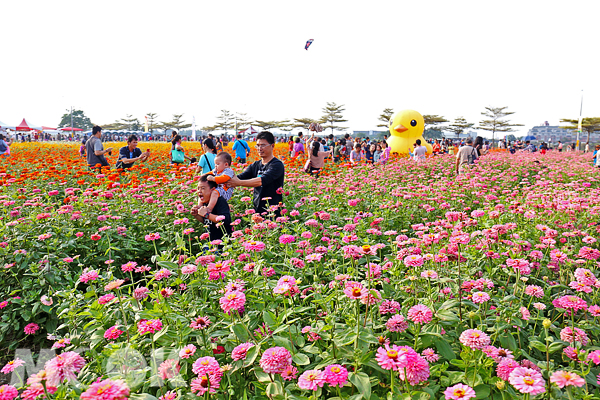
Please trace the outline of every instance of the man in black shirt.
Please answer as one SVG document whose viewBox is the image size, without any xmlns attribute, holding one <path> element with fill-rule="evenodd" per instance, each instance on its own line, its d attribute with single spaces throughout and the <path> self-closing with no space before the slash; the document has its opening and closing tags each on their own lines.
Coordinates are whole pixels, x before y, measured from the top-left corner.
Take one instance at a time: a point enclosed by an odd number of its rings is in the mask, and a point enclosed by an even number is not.
<svg viewBox="0 0 600 400">
<path fill-rule="evenodd" d="M 241 186 L 254 188 L 253 201 L 255 213 L 263 213 L 268 212 L 269 206 L 276 206 L 275 215 L 280 216 L 280 204 L 282 201 L 282 196 L 281 192 L 284 184 L 285 167 L 281 160 L 277 159 L 273 154 L 275 139 L 272 133 L 265 131 L 258 133 L 256 139 L 256 147 L 261 160 L 255 162 L 248 166 L 245 171 L 229 180 L 226 184 L 229 187 L 234 187 Z"/>
<path fill-rule="evenodd" d="M 200 176 L 198 188 L 199 204 L 194 206 L 191 211 L 192 216 L 199 221 L 209 225 L 209 235 L 211 241 L 220 239 L 224 236 L 224 232 L 228 235 L 232 233 L 230 208 L 226 200 L 220 195 L 215 206 L 211 212 L 207 207 L 211 197 L 211 194 L 218 186 L 216 182 L 207 180 L 208 174 Z"/>
<path fill-rule="evenodd" d="M 127 169 L 133 166 L 134 162 L 138 161 L 144 162 L 148 158 L 150 154 L 149 149 L 144 153 L 137 147 L 138 143 L 138 139 L 136 135 L 130 135 L 127 141 L 127 146 L 122 147 L 119 151 L 119 157 L 115 168 Z"/>
</svg>

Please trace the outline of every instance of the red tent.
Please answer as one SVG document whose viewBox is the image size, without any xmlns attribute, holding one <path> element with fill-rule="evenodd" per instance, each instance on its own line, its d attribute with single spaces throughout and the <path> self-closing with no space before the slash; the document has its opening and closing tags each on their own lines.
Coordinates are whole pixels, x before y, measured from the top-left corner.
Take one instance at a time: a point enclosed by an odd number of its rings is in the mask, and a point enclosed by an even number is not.
<svg viewBox="0 0 600 400">
<path fill-rule="evenodd" d="M 24 119 L 23 119 L 21 123 L 17 127 L 16 125 L 16 130 L 19 131 L 25 131 L 38 130 L 42 130 L 42 127 L 37 126 L 30 124 Z"/>
<path fill-rule="evenodd" d="M 256 130 L 251 126 L 245 130 L 238 132 L 241 134 L 251 135 L 256 134 L 259 132 Z"/>
<path fill-rule="evenodd" d="M 77 128 L 65 127 L 63 128 L 59 128 L 59 130 L 64 131 L 83 131 L 83 129 Z"/>
</svg>

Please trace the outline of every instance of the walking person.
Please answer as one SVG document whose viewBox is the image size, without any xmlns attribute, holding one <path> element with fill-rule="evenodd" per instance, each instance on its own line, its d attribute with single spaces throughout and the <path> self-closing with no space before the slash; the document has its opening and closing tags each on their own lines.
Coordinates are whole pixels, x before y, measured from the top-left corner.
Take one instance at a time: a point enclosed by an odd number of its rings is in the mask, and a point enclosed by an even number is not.
<svg viewBox="0 0 600 400">
<path fill-rule="evenodd" d="M 238 134 L 235 142 L 233 146 L 233 150 L 235 153 L 237 162 L 241 164 L 245 164 L 247 162 L 247 158 L 250 154 L 250 150 L 249 146 L 246 141 L 243 140 L 241 134 Z"/>
<path fill-rule="evenodd" d="M 202 148 L 205 153 L 201 156 L 196 170 L 196 174 L 206 174 L 210 172 L 215 168 L 215 164 L 216 150 L 215 145 L 212 139 L 208 138 L 202 142 Z"/>
<path fill-rule="evenodd" d="M 456 155 L 456 169 L 457 175 L 464 171 L 469 165 L 474 164 L 474 162 L 478 157 L 476 149 L 473 146 L 473 138 L 467 138 L 465 146 L 460 147 Z"/>
</svg>

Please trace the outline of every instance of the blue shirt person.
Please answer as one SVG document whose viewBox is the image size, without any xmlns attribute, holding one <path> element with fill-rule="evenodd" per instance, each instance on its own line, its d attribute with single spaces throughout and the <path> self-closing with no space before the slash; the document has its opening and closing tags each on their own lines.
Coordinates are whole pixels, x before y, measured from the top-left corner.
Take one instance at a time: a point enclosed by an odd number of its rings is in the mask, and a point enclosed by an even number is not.
<svg viewBox="0 0 600 400">
<path fill-rule="evenodd" d="M 248 157 L 250 153 L 250 149 L 249 146 L 246 141 L 243 140 L 241 134 L 237 134 L 237 139 L 235 142 L 233 146 L 233 150 L 235 151 L 238 162 L 244 164 L 247 160 L 247 155 Z"/>
<path fill-rule="evenodd" d="M 116 167 L 124 170 L 132 167 L 135 162 L 139 161 L 143 162 L 147 160 L 151 152 L 148 150 L 144 153 L 137 147 L 138 143 L 138 139 L 136 135 L 130 135 L 127 141 L 127 146 L 120 148 L 119 153 L 119 157 L 117 162 Z"/>
</svg>

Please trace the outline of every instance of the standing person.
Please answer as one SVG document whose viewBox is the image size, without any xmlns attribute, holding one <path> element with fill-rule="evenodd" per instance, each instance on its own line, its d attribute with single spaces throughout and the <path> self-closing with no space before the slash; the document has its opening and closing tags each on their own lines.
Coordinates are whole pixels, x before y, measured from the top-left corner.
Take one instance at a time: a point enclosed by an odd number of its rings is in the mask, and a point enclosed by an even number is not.
<svg viewBox="0 0 600 400">
<path fill-rule="evenodd" d="M 140 161 L 143 162 L 147 160 L 151 152 L 148 149 L 144 154 L 138 147 L 138 139 L 136 135 L 130 135 L 127 141 L 127 146 L 122 147 L 119 151 L 119 156 L 118 160 L 116 164 L 116 168 L 120 168 L 124 170 L 131 168 L 136 161 Z"/>
<path fill-rule="evenodd" d="M 282 201 L 282 189 L 284 184 L 285 170 L 284 163 L 273 155 L 275 140 L 273 134 L 267 131 L 263 131 L 258 134 L 256 138 L 256 148 L 261 159 L 248 166 L 245 171 L 228 181 L 226 185 L 229 187 L 253 187 L 253 203 L 255 212 L 261 214 L 267 212 L 269 205 L 278 207 L 275 211 L 275 216 L 280 216 L 280 204 Z"/>
<path fill-rule="evenodd" d="M 312 147 L 309 158 L 309 168 L 307 172 L 311 174 L 315 174 L 315 178 L 318 178 L 320 171 L 324 166 L 325 158 L 331 154 L 331 151 L 322 151 L 321 147 L 319 142 L 313 140 Z"/>
<path fill-rule="evenodd" d="M 370 144 L 372 145 L 369 145 L 366 151 L 366 162 L 370 164 L 373 164 L 374 162 L 374 154 L 376 150 L 376 145 L 374 144 Z"/>
<path fill-rule="evenodd" d="M 209 237 L 211 241 L 215 240 L 219 240 L 223 238 L 224 234 L 231 234 L 232 230 L 230 209 L 228 203 L 223 197 L 219 196 L 215 206 L 212 210 L 207 209 L 213 192 L 217 190 L 218 184 L 208 179 L 208 175 L 205 174 L 200 177 L 198 187 L 198 205 L 192 206 L 191 214 L 196 220 L 209 225 Z M 218 226 L 219 221 L 223 224 Z"/>
<path fill-rule="evenodd" d="M 435 156 L 441 152 L 441 147 L 439 139 L 435 139 L 435 141 L 432 147 L 432 151 Z"/>
<path fill-rule="evenodd" d="M 382 154 L 381 154 L 379 159 L 379 163 L 384 164 L 386 164 L 389 159 L 391 149 L 387 142 L 384 140 L 382 143 L 383 148 L 382 150 Z"/>
<path fill-rule="evenodd" d="M 184 149 L 181 143 L 182 139 L 180 135 L 175 135 L 171 141 L 171 164 L 180 165 L 184 163 L 186 158 Z"/>
<path fill-rule="evenodd" d="M 345 140 L 345 150 L 346 148 L 345 154 L 345 158 L 346 160 L 350 159 L 350 155 L 353 149 L 352 141 L 349 134 L 347 132 L 344 136 Z"/>
<path fill-rule="evenodd" d="M 479 136 L 477 136 L 475 140 L 474 145 L 473 147 L 476 149 L 478 158 L 482 156 L 484 154 L 483 143 L 483 138 Z"/>
<path fill-rule="evenodd" d="M 200 158 L 196 171 L 197 174 L 201 173 L 206 174 L 213 170 L 215 166 L 216 149 L 213 140 L 207 137 L 202 143 L 202 147 L 204 154 Z"/>
<path fill-rule="evenodd" d="M 362 155 L 361 146 L 359 143 L 355 143 L 354 148 L 355 149 L 351 151 L 350 157 L 350 161 L 352 165 L 356 165 L 360 163 L 362 158 Z"/>
<path fill-rule="evenodd" d="M 219 153 L 223 151 L 223 146 L 221 140 L 217 136 L 215 146 L 217 153 Z"/>
<path fill-rule="evenodd" d="M 86 141 L 84 138 L 81 142 L 81 145 L 79 150 L 80 158 L 82 158 L 86 157 Z"/>
<path fill-rule="evenodd" d="M 417 139 L 415 145 L 416 143 L 416 146 L 414 150 L 414 157 L 415 161 L 420 162 L 422 162 L 426 160 L 427 147 L 423 146 L 420 139 Z"/>
<path fill-rule="evenodd" d="M 294 149 L 294 153 L 293 157 L 295 158 L 301 155 L 302 154 L 304 154 L 304 145 L 302 142 L 300 137 L 296 137 L 295 140 Z"/>
<path fill-rule="evenodd" d="M 101 140 L 102 132 L 102 128 L 99 126 L 93 126 L 92 134 L 85 144 L 86 150 L 86 158 L 88 166 L 93 169 L 98 165 L 101 167 L 97 170 L 100 172 L 102 167 L 111 167 L 106 159 L 105 154 L 111 155 L 112 147 L 108 148 L 105 151 Z"/>
<path fill-rule="evenodd" d="M 468 165 L 473 164 L 476 159 L 478 158 L 476 149 L 472 146 L 473 144 L 473 140 L 470 136 L 466 141 L 466 145 L 461 147 L 458 151 L 456 155 L 456 170 L 457 174 L 463 172 Z"/>
<path fill-rule="evenodd" d="M 380 159 L 380 157 L 382 153 L 381 148 L 381 143 L 380 145 L 379 143 L 375 145 L 375 149 L 373 157 L 373 163 L 378 163 Z"/>
<path fill-rule="evenodd" d="M 235 151 L 237 162 L 243 164 L 247 163 L 247 158 L 250 154 L 250 150 L 249 146 L 246 141 L 243 140 L 241 134 L 238 134 L 235 142 L 233 146 L 233 151 Z"/>
<path fill-rule="evenodd" d="M 558 145 L 557 148 L 559 152 L 562 152 L 563 146 L 562 142 L 560 141 L 558 141 Z"/>
<path fill-rule="evenodd" d="M 340 139 L 336 141 L 333 147 L 333 160 L 336 164 L 337 163 L 340 161 L 341 157 L 342 143 L 341 143 L 343 139 Z"/>
<path fill-rule="evenodd" d="M 293 158 L 294 156 L 294 144 L 295 146 L 294 138 L 291 136 L 290 136 L 288 144 L 289 152 L 290 157 Z"/>
<path fill-rule="evenodd" d="M 600 145 L 596 145 L 595 148 L 595 150 L 593 154 L 593 165 L 596 167 L 600 168 Z"/>
<path fill-rule="evenodd" d="M 589 146 L 589 142 L 586 142 L 584 150 L 584 153 L 588 153 L 590 150 Z"/>
<path fill-rule="evenodd" d="M 12 138 L 5 137 L 5 136 L 0 134 L 0 156 L 3 156 L 2 155 L 6 157 L 10 156 L 10 146 L 13 142 Z"/>
</svg>

